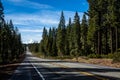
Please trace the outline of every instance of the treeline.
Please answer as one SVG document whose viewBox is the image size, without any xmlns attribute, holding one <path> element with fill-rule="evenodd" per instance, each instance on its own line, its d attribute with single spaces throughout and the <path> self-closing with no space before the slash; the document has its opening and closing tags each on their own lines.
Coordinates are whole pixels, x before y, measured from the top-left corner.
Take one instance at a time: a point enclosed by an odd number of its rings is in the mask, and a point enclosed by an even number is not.
<svg viewBox="0 0 120 80">
<path fill-rule="evenodd" d="M 65 19 L 63 11 L 61 14 L 60 21 L 58 27 L 59 28 L 50 28 L 49 31 L 44 27 L 43 32 L 42 39 L 40 43 L 39 45 L 38 43 L 36 48 L 35 43 L 34 46 L 30 46 L 35 49 L 30 51 L 34 51 L 37 48 L 38 52 L 39 52 L 46 56 L 61 56 L 61 57 L 66 55 L 71 56 L 87 56 L 92 54 L 99 55 L 103 55 L 101 54 L 107 55 L 111 53 L 112 54 L 119 51 L 120 45 L 120 4 L 120 0 L 88 0 L 89 5 L 89 9 L 88 12 L 85 12 L 82 18 L 82 20 L 80 23 L 80 18 L 77 12 L 76 12 L 72 23 L 71 19 L 70 17 L 68 25 L 65 25 Z"/>
<path fill-rule="evenodd" d="M 30 51 L 37 53 L 40 51 L 39 48 L 39 43 L 33 42 L 35 43 L 31 43 L 27 45 Z"/>
<path fill-rule="evenodd" d="M 4 18 L 4 14 L 3 11 L 4 9 L 1 2 L 0 3 L 0 63 L 5 63 L 3 64 L 7 63 L 11 62 L 10 63 L 18 59 L 19 59 L 19 57 L 23 54 L 24 50 L 24 47 L 21 40 L 21 36 L 19 32 L 18 31 L 17 27 L 13 27 L 15 26 L 13 24 L 11 19 L 10 22 L 6 22 Z"/>
</svg>

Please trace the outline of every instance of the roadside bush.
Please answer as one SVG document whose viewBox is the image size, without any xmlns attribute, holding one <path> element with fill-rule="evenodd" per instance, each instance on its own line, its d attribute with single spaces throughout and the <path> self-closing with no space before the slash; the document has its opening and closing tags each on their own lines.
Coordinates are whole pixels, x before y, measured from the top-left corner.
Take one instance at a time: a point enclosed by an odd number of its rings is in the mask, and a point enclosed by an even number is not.
<svg viewBox="0 0 120 80">
<path fill-rule="evenodd" d="M 90 54 L 89 53 L 88 58 L 101 58 L 101 55 L 97 54 Z"/>
<path fill-rule="evenodd" d="M 102 54 L 101 53 L 101 58 L 108 58 L 108 55 Z"/>
<path fill-rule="evenodd" d="M 101 54 L 101 58 L 106 58 L 113 59 L 114 55 L 115 54 L 111 54 L 111 53 L 107 55 L 103 54 Z"/>
<path fill-rule="evenodd" d="M 114 54 L 111 53 L 107 55 L 107 58 L 113 59 L 114 58 Z"/>
<path fill-rule="evenodd" d="M 70 56 L 64 56 L 62 57 L 58 56 L 53 58 L 58 59 L 72 59 L 74 57 Z"/>
<path fill-rule="evenodd" d="M 114 52 L 113 62 L 120 62 L 120 52 L 116 52 L 115 54 Z"/>
<path fill-rule="evenodd" d="M 94 54 L 90 54 L 89 53 L 88 58 L 96 58 L 96 55 Z"/>
<path fill-rule="evenodd" d="M 90 54 L 89 53 L 88 58 L 106 58 L 113 59 L 115 54 L 111 54 L 111 53 L 107 55 L 103 54 L 99 55 L 100 54 Z"/>
<path fill-rule="evenodd" d="M 79 57 L 80 55 L 80 51 L 77 49 L 73 49 L 72 51 L 71 49 L 70 56 L 75 57 Z"/>
</svg>

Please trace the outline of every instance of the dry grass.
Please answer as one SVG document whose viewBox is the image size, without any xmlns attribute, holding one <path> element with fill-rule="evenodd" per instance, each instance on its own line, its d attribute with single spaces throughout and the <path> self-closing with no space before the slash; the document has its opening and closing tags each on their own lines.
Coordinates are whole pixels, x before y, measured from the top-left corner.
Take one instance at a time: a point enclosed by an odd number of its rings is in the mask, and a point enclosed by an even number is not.
<svg viewBox="0 0 120 80">
<path fill-rule="evenodd" d="M 76 58 L 73 58 L 73 59 L 65 59 L 64 58 L 60 60 L 65 60 L 65 61 L 82 62 L 82 63 L 97 64 L 97 65 L 110 66 L 110 67 L 120 68 L 120 62 L 119 63 L 114 63 L 112 62 L 113 60 L 112 59 L 102 59 L 102 58 L 101 59 L 96 59 L 96 58 L 79 57 L 78 60 Z M 40 58 L 44 58 L 44 56 L 40 55 L 40 53 L 37 54 L 36 53 L 33 53 L 33 55 Z M 48 59 L 58 59 L 58 58 L 54 58 L 54 57 L 52 57 Z M 47 57 L 48 58 L 48 57 Z"/>
<path fill-rule="evenodd" d="M 78 60 L 76 58 L 70 59 L 65 59 L 65 60 L 69 61 L 73 61 L 77 62 L 75 61 L 85 63 L 96 64 L 100 65 L 113 67 L 120 68 L 120 61 L 119 63 L 115 63 L 111 62 L 114 60 L 110 59 L 96 59 L 92 58 L 90 59 L 83 57 L 79 57 Z"/>
</svg>

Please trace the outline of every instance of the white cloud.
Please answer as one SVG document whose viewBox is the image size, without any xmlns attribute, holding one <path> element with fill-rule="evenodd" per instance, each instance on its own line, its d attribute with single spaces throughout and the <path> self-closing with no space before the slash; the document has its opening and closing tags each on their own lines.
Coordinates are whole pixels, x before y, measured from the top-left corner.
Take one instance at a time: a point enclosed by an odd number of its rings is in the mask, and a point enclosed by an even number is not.
<svg viewBox="0 0 120 80">
<path fill-rule="evenodd" d="M 54 7 L 51 6 L 46 4 L 42 4 L 35 2 L 27 0 L 7 0 L 13 3 L 14 5 L 18 6 L 22 6 L 28 8 L 26 7 L 38 9 L 42 8 L 46 9 L 49 8 L 49 9 Z"/>
<path fill-rule="evenodd" d="M 34 40 L 31 39 L 27 42 L 30 43 L 34 43 Z"/>
<path fill-rule="evenodd" d="M 42 11 L 42 12 L 30 14 L 7 14 L 6 17 L 7 21 L 8 20 L 12 19 L 15 25 L 21 25 L 32 26 L 30 25 L 37 26 L 39 25 L 44 26 L 52 26 L 50 27 L 55 26 L 53 27 L 57 26 L 57 25 L 59 22 L 61 12 L 59 11 L 54 11 L 56 12 L 52 11 Z M 64 11 L 64 14 L 66 19 L 66 23 L 67 23 L 69 18 L 70 16 L 73 20 L 75 12 L 69 11 Z M 82 12 L 79 12 L 80 20 L 83 14 Z"/>
<path fill-rule="evenodd" d="M 24 42 L 28 43 L 30 40 L 31 39 L 35 41 L 39 41 L 43 38 L 41 38 L 42 34 L 41 35 L 44 26 L 48 28 L 47 29 L 50 27 L 57 27 L 57 25 L 58 25 L 61 13 L 61 11 L 49 11 L 45 10 L 47 11 L 42 11 L 37 13 L 29 14 L 6 14 L 6 17 L 5 17 L 7 21 L 11 19 L 12 19 L 15 26 L 19 28 L 20 34 L 21 32 L 23 42 L 26 43 Z M 69 17 L 73 18 L 71 19 L 73 20 L 75 13 L 76 12 L 68 11 L 64 11 L 65 18 L 66 20 L 66 25 L 68 22 Z M 82 18 L 83 13 L 79 12 L 79 16 Z M 34 34 L 29 34 L 32 33 Z"/>
<path fill-rule="evenodd" d="M 55 25 L 58 24 L 58 20 L 53 17 L 55 16 L 51 16 L 50 14 L 50 16 L 47 14 L 44 15 L 40 17 L 40 13 L 38 14 L 11 14 L 13 15 L 10 14 L 6 15 L 6 18 L 7 20 L 12 19 L 15 25 L 28 25 L 29 26 L 34 25 L 32 26 L 41 25 L 49 25 L 47 24 L 51 25 Z M 46 17 L 47 16 L 49 17 Z"/>
<path fill-rule="evenodd" d="M 40 34 L 36 34 L 30 35 L 32 34 L 27 34 L 24 36 L 22 36 L 22 42 L 25 43 L 38 42 L 40 42 L 42 38 L 42 35 Z M 24 35 L 23 33 L 22 35 Z"/>
<path fill-rule="evenodd" d="M 21 0 L 7 0 L 15 3 L 17 3 L 23 1 Z"/>
<path fill-rule="evenodd" d="M 20 32 L 31 32 L 38 33 L 43 32 L 42 28 L 41 30 L 35 29 L 19 29 Z"/>
</svg>

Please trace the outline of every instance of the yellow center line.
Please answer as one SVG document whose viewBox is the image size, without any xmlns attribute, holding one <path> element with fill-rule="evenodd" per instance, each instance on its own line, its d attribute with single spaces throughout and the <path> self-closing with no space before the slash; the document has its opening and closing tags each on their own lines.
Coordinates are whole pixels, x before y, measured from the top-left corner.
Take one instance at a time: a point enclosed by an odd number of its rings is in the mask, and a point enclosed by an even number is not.
<svg viewBox="0 0 120 80">
<path fill-rule="evenodd" d="M 110 80 L 102 77 L 100 77 L 94 74 L 87 72 L 83 71 L 79 71 L 80 74 L 84 74 L 85 75 L 94 77 L 100 80 Z M 59 64 L 51 63 L 53 65 L 65 68 L 70 68 L 70 67 L 63 65 Z M 74 69 L 74 71 L 77 71 L 78 73 L 78 71 Z"/>
</svg>

